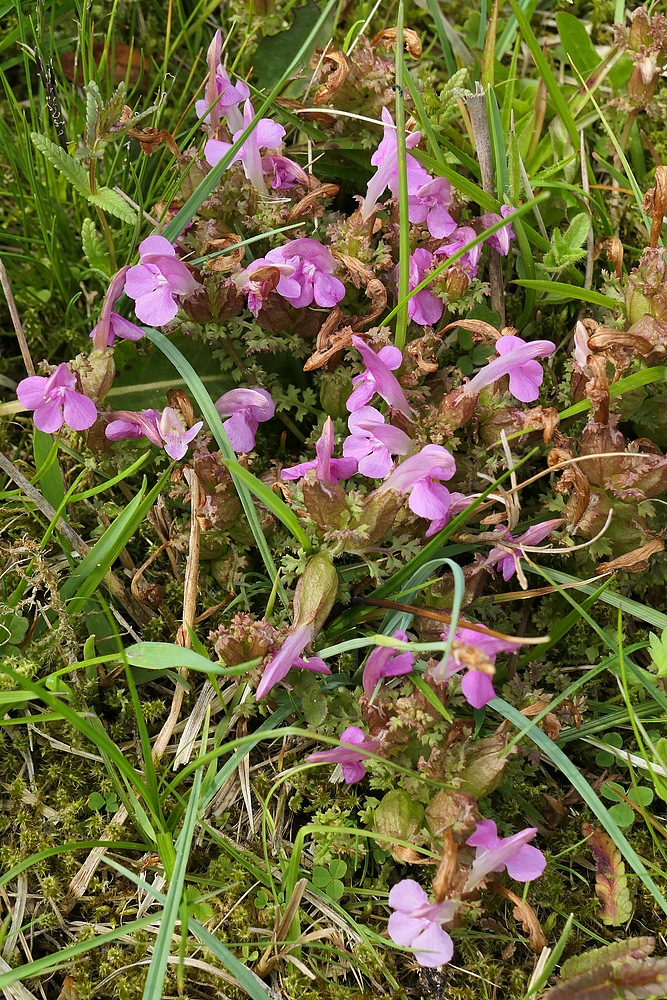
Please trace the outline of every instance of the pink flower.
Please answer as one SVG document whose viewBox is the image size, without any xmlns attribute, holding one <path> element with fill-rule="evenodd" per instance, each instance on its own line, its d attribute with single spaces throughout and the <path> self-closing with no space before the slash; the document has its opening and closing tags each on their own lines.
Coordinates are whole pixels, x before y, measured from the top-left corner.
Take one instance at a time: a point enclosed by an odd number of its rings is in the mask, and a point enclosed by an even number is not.
<svg viewBox="0 0 667 1000">
<path fill-rule="evenodd" d="M 265 422 L 274 416 L 275 406 L 269 392 L 263 389 L 240 389 L 229 390 L 215 402 L 215 407 L 221 417 L 228 418 L 223 425 L 234 451 L 238 453 L 251 452 L 255 444 L 255 436 L 260 422 Z"/>
<path fill-rule="evenodd" d="M 465 652 L 454 649 L 450 654 L 445 664 L 438 664 L 429 672 L 431 677 L 439 683 L 446 681 L 462 670 L 467 671 L 461 681 L 461 691 L 470 705 L 478 709 L 485 705 L 495 697 L 491 674 L 480 670 L 469 669 L 465 657 Z M 491 635 L 468 628 L 456 628 L 455 640 L 480 652 L 488 659 L 490 667 L 493 671 L 497 653 L 502 652 L 515 652 L 522 643 L 503 640 Z M 443 641 L 447 640 L 450 631 L 447 627 L 442 634 Z"/>
<path fill-rule="evenodd" d="M 413 879 L 404 879 L 392 887 L 388 901 L 389 906 L 397 912 L 391 914 L 388 923 L 388 932 L 391 939 L 398 945 L 415 949 L 415 957 L 419 965 L 425 967 L 435 967 L 448 963 L 453 955 L 453 943 L 450 935 L 443 931 L 441 924 L 452 920 L 459 905 L 456 901 L 449 900 L 436 904 L 429 904 L 427 895 L 423 888 Z"/>
<path fill-rule="evenodd" d="M 355 387 L 346 404 L 348 411 L 354 412 L 367 404 L 376 392 L 393 408 L 410 418 L 411 411 L 401 385 L 391 371 L 400 368 L 403 358 L 399 349 L 389 345 L 382 348 L 377 354 L 359 336 L 351 336 L 352 344 L 360 354 L 367 370 L 351 380 Z"/>
<path fill-rule="evenodd" d="M 285 135 L 285 128 L 271 119 L 263 118 L 257 124 L 246 140 L 234 156 L 231 162 L 242 162 L 246 177 L 260 193 L 266 194 L 266 186 L 263 175 L 261 149 L 276 149 L 281 146 Z M 214 166 L 229 150 L 232 144 L 214 139 L 209 139 L 204 148 L 204 156 L 210 166 Z M 253 120 L 255 113 L 251 101 L 246 99 L 244 106 L 243 123 L 232 135 L 235 143 Z"/>
<path fill-rule="evenodd" d="M 154 409 L 149 409 L 136 413 L 129 411 L 117 411 L 110 414 L 113 418 L 105 429 L 105 436 L 110 440 L 115 441 L 126 438 L 138 439 L 145 436 L 157 447 L 163 447 L 167 455 L 177 461 L 184 457 L 190 444 L 204 425 L 199 421 L 188 429 L 182 416 L 171 407 L 165 407 L 162 413 Z"/>
<path fill-rule="evenodd" d="M 388 187 L 394 197 L 398 197 L 398 157 L 396 129 L 391 115 L 387 108 L 382 108 L 382 118 L 384 125 L 384 136 L 371 159 L 371 164 L 378 168 L 369 182 L 361 210 L 361 217 L 364 222 L 376 209 L 380 197 Z M 408 194 L 413 195 L 431 181 L 431 177 L 415 158 L 407 154 L 406 163 L 408 182 Z M 421 133 L 417 131 L 406 134 L 406 147 L 410 149 L 417 145 L 421 137 Z"/>
<path fill-rule="evenodd" d="M 331 418 L 327 417 L 323 427 L 322 433 L 316 445 L 316 459 L 282 470 L 281 475 L 282 480 L 296 480 L 301 478 L 310 470 L 316 470 L 316 477 L 320 482 L 329 483 L 337 482 L 341 479 L 346 479 L 355 474 L 357 470 L 357 463 L 355 459 L 347 457 L 340 459 L 332 459 L 334 444 L 334 426 Z"/>
<path fill-rule="evenodd" d="M 204 98 L 195 102 L 196 115 L 214 129 L 218 128 L 222 117 L 226 117 L 231 130 L 235 131 L 243 128 L 243 118 L 236 106 L 248 98 L 250 93 L 248 86 L 241 79 L 233 86 L 225 69 L 221 64 L 222 37 L 219 29 L 215 34 L 207 53 L 207 62 L 209 69 Z"/>
<path fill-rule="evenodd" d="M 264 174 L 272 175 L 272 189 L 277 190 L 290 189 L 300 184 L 307 187 L 309 182 L 307 174 L 299 164 L 284 156 L 273 154 L 262 158 L 262 170 Z"/>
<path fill-rule="evenodd" d="M 248 292 L 248 307 L 256 315 L 268 293 L 265 280 L 253 281 L 253 274 L 259 270 L 268 267 L 277 268 L 281 275 L 275 290 L 295 308 L 302 308 L 313 304 L 325 308 L 332 308 L 345 297 L 345 285 L 333 275 L 336 264 L 329 250 L 316 240 L 309 238 L 300 238 L 268 252 L 265 257 L 254 261 L 246 269 L 243 290 Z"/>
<path fill-rule="evenodd" d="M 37 428 L 46 433 L 55 433 L 65 424 L 74 430 L 86 430 L 94 424 L 97 418 L 97 410 L 94 402 L 86 396 L 76 390 L 77 381 L 67 364 L 63 363 L 48 377 L 38 376 L 31 376 L 22 380 L 17 387 L 18 400 L 25 409 L 34 410 L 34 423 Z"/>
<path fill-rule="evenodd" d="M 355 459 L 358 463 L 358 470 L 361 474 L 374 478 L 384 478 L 392 470 L 393 464 L 392 454 L 405 455 L 411 449 L 412 441 L 408 435 L 399 428 L 385 424 L 384 417 L 376 408 L 365 406 L 352 412 L 348 420 L 350 434 L 343 443 L 343 456 Z"/>
<path fill-rule="evenodd" d="M 450 480 L 456 471 L 455 460 L 446 449 L 438 445 L 426 445 L 420 452 L 407 458 L 399 464 L 381 486 L 381 490 L 394 490 L 400 493 L 410 493 L 408 506 L 416 515 L 432 520 L 440 520 L 447 516 L 451 501 L 451 493 L 436 480 Z"/>
<path fill-rule="evenodd" d="M 288 635 L 280 649 L 270 657 L 264 669 L 263 675 L 256 689 L 256 699 L 259 700 L 267 695 L 275 685 L 282 681 L 292 668 L 305 669 L 315 672 L 330 674 L 330 670 L 323 660 L 317 657 L 306 658 L 301 655 L 303 651 L 313 638 L 313 630 L 311 625 L 305 625 Z"/>
<path fill-rule="evenodd" d="M 125 266 L 119 270 L 109 284 L 103 303 L 98 322 L 90 335 L 94 342 L 94 348 L 101 351 L 113 345 L 116 337 L 136 341 L 144 336 L 144 330 L 114 311 L 112 307 L 121 295 L 129 267 Z"/>
<path fill-rule="evenodd" d="M 493 547 L 483 565 L 487 567 L 495 566 L 501 572 L 506 583 L 517 572 L 518 564 L 522 554 L 521 545 L 535 545 L 542 541 L 564 522 L 561 518 L 555 518 L 530 527 L 520 536 L 514 537 L 504 525 L 498 525 L 502 547 Z"/>
<path fill-rule="evenodd" d="M 432 294 L 427 287 L 419 292 L 408 300 L 408 315 L 416 323 L 423 326 L 430 326 L 436 324 L 441 318 L 444 307 L 443 301 Z M 417 287 L 426 276 L 430 269 L 433 261 L 433 254 L 422 248 L 417 248 L 410 257 L 409 272 L 409 287 L 410 291 Z"/>
<path fill-rule="evenodd" d="M 538 832 L 536 828 L 528 828 L 512 836 L 505 838 L 498 838 L 496 823 L 490 820 L 482 820 L 465 843 L 477 848 L 476 857 L 473 863 L 465 892 L 470 891 L 486 878 L 488 874 L 506 869 L 511 878 L 523 882 L 532 881 L 543 873 L 546 867 L 546 859 L 541 851 L 527 844 Z"/>
<path fill-rule="evenodd" d="M 309 763 L 333 763 L 340 764 L 346 784 L 350 785 L 363 779 L 366 772 L 363 761 L 371 754 L 377 752 L 379 748 L 379 741 L 366 738 L 363 730 L 355 726 L 349 726 L 340 735 L 342 746 L 325 751 L 320 751 L 309 755 L 305 761 Z"/>
<path fill-rule="evenodd" d="M 506 256 L 509 252 L 510 242 L 516 238 L 510 223 L 494 234 L 488 237 L 485 241 L 488 245 L 492 247 L 501 255 Z M 500 214 L 489 212 L 483 214 L 480 219 L 483 230 L 489 228 L 514 211 L 513 207 L 503 204 L 500 208 Z"/>
<path fill-rule="evenodd" d="M 442 239 L 451 235 L 456 230 L 457 225 L 447 210 L 451 202 L 451 194 L 449 181 L 444 176 L 429 180 L 413 194 L 409 195 L 409 222 L 414 223 L 420 223 L 425 221 L 431 236 L 437 239 Z"/>
<path fill-rule="evenodd" d="M 455 229 L 448 235 L 448 242 L 442 245 L 435 251 L 435 255 L 444 255 L 448 259 L 477 237 L 475 230 L 468 226 L 463 226 Z M 481 254 L 481 243 L 467 250 L 457 262 L 457 266 L 461 267 L 469 278 L 476 277 L 478 264 Z"/>
<path fill-rule="evenodd" d="M 464 386 L 464 392 L 468 395 L 478 393 L 484 388 L 508 374 L 510 392 L 521 402 L 532 402 L 537 399 L 543 378 L 542 366 L 534 358 L 538 357 L 543 358 L 552 354 L 555 350 L 555 344 L 549 341 L 541 340 L 525 343 L 519 336 L 507 335 L 499 338 L 496 342 L 497 357 L 492 360 Z"/>
<path fill-rule="evenodd" d="M 140 320 L 151 325 L 162 326 L 171 321 L 176 315 L 179 307 L 175 297 L 189 295 L 200 287 L 184 263 L 177 259 L 174 247 L 168 240 L 161 236 L 155 235 L 147 238 L 140 245 L 140 264 L 130 267 L 127 272 L 124 291 L 130 298 L 135 299 L 135 313 Z"/>
<path fill-rule="evenodd" d="M 436 534 L 455 516 L 467 507 L 474 501 L 475 497 L 469 497 L 464 494 L 457 492 L 452 492 L 450 495 L 450 505 L 445 516 L 441 519 L 434 520 L 426 531 L 425 537 L 429 538 Z"/>
<path fill-rule="evenodd" d="M 376 646 L 369 656 L 363 672 L 362 683 L 364 694 L 367 699 L 371 699 L 377 685 L 382 678 L 388 677 L 401 676 L 412 672 L 414 663 L 414 655 L 408 651 L 401 652 L 386 646 Z M 406 632 L 397 629 L 393 634 L 393 638 L 399 639 L 405 642 L 408 638 Z"/>
<path fill-rule="evenodd" d="M 575 328 L 574 339 L 574 356 L 575 362 L 583 373 L 590 377 L 591 372 L 588 363 L 588 358 L 592 355 L 588 345 L 589 336 L 589 332 L 581 321 L 577 321 Z"/>
</svg>

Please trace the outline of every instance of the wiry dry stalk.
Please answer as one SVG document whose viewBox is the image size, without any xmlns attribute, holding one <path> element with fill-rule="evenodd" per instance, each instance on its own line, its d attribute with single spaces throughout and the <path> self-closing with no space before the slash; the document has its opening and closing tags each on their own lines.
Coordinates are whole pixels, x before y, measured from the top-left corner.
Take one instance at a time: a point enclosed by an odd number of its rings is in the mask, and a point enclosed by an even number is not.
<svg viewBox="0 0 667 1000">
<path fill-rule="evenodd" d="M 469 112 L 481 174 L 483 191 L 495 198 L 493 157 L 487 111 L 487 100 L 485 92 L 477 82 L 476 93 L 466 96 L 466 105 Z M 501 328 L 505 326 L 505 305 L 501 255 L 492 247 L 488 247 L 489 277 L 492 309 L 499 314 Z"/>
</svg>

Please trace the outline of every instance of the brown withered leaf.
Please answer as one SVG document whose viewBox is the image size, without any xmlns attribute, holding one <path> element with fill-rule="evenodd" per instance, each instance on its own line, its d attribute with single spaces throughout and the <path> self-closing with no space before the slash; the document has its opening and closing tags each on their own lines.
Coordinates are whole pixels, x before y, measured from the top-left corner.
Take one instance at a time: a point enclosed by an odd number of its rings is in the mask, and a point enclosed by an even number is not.
<svg viewBox="0 0 667 1000">
<path fill-rule="evenodd" d="M 441 859 L 432 884 L 435 902 L 439 903 L 446 899 L 450 896 L 454 880 L 459 871 L 458 856 L 458 848 L 450 828 L 446 828 L 443 832 L 443 846 Z"/>
<path fill-rule="evenodd" d="M 590 959 L 590 967 L 579 975 L 570 977 L 545 993 L 544 1000 L 639 1000 L 643 998 L 667 996 L 667 958 L 642 958 L 624 957 L 617 960 L 606 961 L 600 956 L 608 949 L 602 948 L 580 957 Z"/>
<path fill-rule="evenodd" d="M 326 81 L 319 86 L 312 101 L 316 107 L 329 103 L 333 97 L 344 84 L 350 72 L 350 64 L 346 55 L 342 52 L 335 50 L 330 50 L 322 57 L 323 49 L 316 49 L 310 62 L 311 68 L 315 69 L 319 68 L 329 73 Z"/>
<path fill-rule="evenodd" d="M 596 568 L 596 575 L 606 574 L 620 570 L 628 572 L 640 572 L 646 569 L 650 557 L 658 552 L 664 551 L 665 547 L 662 538 L 656 537 L 639 547 L 633 550 L 605 563 L 600 563 Z"/>
<path fill-rule="evenodd" d="M 367 313 L 353 320 L 353 329 L 357 331 L 375 320 L 384 312 L 387 302 L 387 290 L 383 282 L 373 277 L 366 286 L 365 290 L 365 294 L 371 303 L 370 308 Z"/>
<path fill-rule="evenodd" d="M 245 251 L 243 247 L 235 246 L 242 241 L 241 237 L 233 232 L 218 238 L 210 239 L 206 246 L 206 253 L 212 253 L 223 250 L 229 250 L 228 253 L 221 254 L 207 261 L 206 268 L 211 271 L 218 272 L 225 272 L 233 270 L 242 264 Z"/>
<path fill-rule="evenodd" d="M 410 343 L 407 347 L 408 356 L 414 359 L 420 372 L 427 374 L 437 371 L 439 366 L 435 359 L 433 345 L 427 342 L 426 337 L 420 337 Z"/>
<path fill-rule="evenodd" d="M 170 132 L 166 130 L 150 127 L 142 128 L 134 127 L 127 130 L 127 136 L 135 139 L 139 142 L 142 149 L 148 156 L 152 155 L 160 145 L 165 144 L 173 155 L 178 157 L 180 154 L 179 148 Z"/>
<path fill-rule="evenodd" d="M 633 907 L 623 860 L 620 852 L 610 837 L 590 824 L 584 823 L 581 828 L 596 866 L 596 878 L 595 891 L 601 903 L 600 919 L 608 926 L 618 926 L 627 922 L 632 917 Z"/>
<path fill-rule="evenodd" d="M 661 233 L 664 218 L 667 213 L 667 166 L 661 165 L 655 169 L 655 186 L 647 191 L 644 200 L 643 207 L 644 211 L 651 214 L 652 218 L 650 237 L 650 247 L 653 249 L 657 248 Z"/>
<path fill-rule="evenodd" d="M 596 260 L 604 253 L 613 266 L 616 279 L 622 279 L 622 274 L 623 256 L 624 252 L 621 240 L 617 237 L 613 236 L 596 243 L 593 256 Z"/>
<path fill-rule="evenodd" d="M 643 936 L 620 941 L 571 957 L 564 962 L 560 971 L 561 979 L 565 980 L 614 962 L 628 959 L 639 960 L 650 956 L 655 949 L 655 938 L 648 936 Z"/>
<path fill-rule="evenodd" d="M 78 1000 L 79 994 L 74 977 L 68 974 L 64 977 L 62 988 L 57 1000 Z"/>
<path fill-rule="evenodd" d="M 351 281 L 355 288 L 361 288 L 362 285 L 366 285 L 375 278 L 373 270 L 356 258 L 342 252 L 334 250 L 331 255 L 343 264 Z"/>
<path fill-rule="evenodd" d="M 512 891 L 496 883 L 492 883 L 492 889 L 497 893 L 514 904 L 513 916 L 521 923 L 523 928 L 529 935 L 529 948 L 538 955 L 547 945 L 547 940 L 534 909 Z"/>
<path fill-rule="evenodd" d="M 548 444 L 552 441 L 560 420 L 559 412 L 554 407 L 547 407 L 537 406 L 524 411 L 522 415 L 525 429 L 533 431 L 541 430 L 544 443 Z"/>
<path fill-rule="evenodd" d="M 403 35 L 405 48 L 413 58 L 419 58 L 422 53 L 422 44 L 420 39 L 416 32 L 411 29 L 404 29 Z M 398 33 L 396 28 L 389 28 L 380 32 L 372 39 L 371 44 L 374 48 L 380 45 L 387 47 L 392 47 L 395 45 Z"/>
<path fill-rule="evenodd" d="M 337 193 L 339 189 L 339 185 L 328 183 L 323 183 L 309 192 L 296 204 L 287 217 L 287 222 L 290 223 L 306 215 L 313 216 L 319 211 L 323 211 L 323 206 L 319 204 L 319 199 L 324 199 L 334 197 Z"/>
<path fill-rule="evenodd" d="M 307 372 L 323 367 L 338 354 L 351 345 L 351 338 L 354 331 L 347 325 L 340 330 L 334 329 L 341 317 L 340 311 L 335 307 L 338 312 L 337 316 L 333 312 L 318 333 L 315 352 L 306 360 L 303 370 Z M 332 323 L 335 316 L 336 324 Z"/>
<path fill-rule="evenodd" d="M 501 336 L 500 332 L 490 324 L 478 319 L 465 320 L 461 319 L 449 323 L 438 332 L 438 336 L 442 336 L 449 331 L 456 328 L 461 328 L 471 333 L 475 343 L 485 343 L 494 344 L 497 339 Z"/>
</svg>

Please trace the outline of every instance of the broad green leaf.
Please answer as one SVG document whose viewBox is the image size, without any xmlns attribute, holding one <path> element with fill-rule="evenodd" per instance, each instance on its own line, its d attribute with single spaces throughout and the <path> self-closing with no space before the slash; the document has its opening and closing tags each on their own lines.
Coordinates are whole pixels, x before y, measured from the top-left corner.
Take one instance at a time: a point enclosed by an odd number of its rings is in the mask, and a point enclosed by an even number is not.
<svg viewBox="0 0 667 1000">
<path fill-rule="evenodd" d="M 613 308 L 613 300 L 599 292 L 565 283 L 543 279 L 514 279 L 513 283 L 522 287 L 534 289 L 547 294 L 547 300 L 560 301 L 564 298 L 584 301 L 609 308 Z"/>
<path fill-rule="evenodd" d="M 556 17 L 557 29 L 566 54 L 570 61 L 583 77 L 587 77 L 590 73 L 599 63 L 602 59 L 595 49 L 585 26 L 584 21 L 566 12 L 559 12 Z"/>
<path fill-rule="evenodd" d="M 192 670 L 213 674 L 234 676 L 250 668 L 258 660 L 254 660 L 229 668 L 223 667 L 194 651 L 175 644 L 163 642 L 140 642 L 128 647 L 125 651 L 127 661 L 133 666 L 148 670 L 158 670 L 177 669 L 183 667 Z"/>
<path fill-rule="evenodd" d="M 275 86 L 286 71 L 294 72 L 300 70 L 301 66 L 293 64 L 294 52 L 305 46 L 302 61 L 304 65 L 311 53 L 306 44 L 311 37 L 320 14 L 319 5 L 311 1 L 293 11 L 293 20 L 290 28 L 271 35 L 267 35 L 258 43 L 253 60 L 255 81 L 259 90 L 266 91 Z M 318 40 L 313 37 L 309 47 L 314 47 Z M 320 32 L 325 30 L 323 25 Z"/>
</svg>

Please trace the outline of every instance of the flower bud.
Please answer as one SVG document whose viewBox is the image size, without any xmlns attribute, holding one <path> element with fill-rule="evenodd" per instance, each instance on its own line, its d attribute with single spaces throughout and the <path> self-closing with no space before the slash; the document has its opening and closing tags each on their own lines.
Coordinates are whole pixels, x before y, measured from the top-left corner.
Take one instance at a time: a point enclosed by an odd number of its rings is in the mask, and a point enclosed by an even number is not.
<svg viewBox="0 0 667 1000">
<path fill-rule="evenodd" d="M 643 254 L 638 266 L 630 274 L 626 289 L 626 308 L 628 319 L 632 325 L 644 315 L 648 313 L 662 322 L 667 322 L 667 254 L 663 248 L 647 249 Z"/>
<path fill-rule="evenodd" d="M 99 406 L 104 399 L 112 385 L 116 369 L 113 357 L 113 352 L 109 350 L 102 351 L 95 349 L 88 355 L 84 354 L 77 355 L 70 364 L 71 370 L 78 376 L 81 386 L 81 391 Z"/>
<path fill-rule="evenodd" d="M 445 288 L 447 293 L 447 297 L 449 302 L 455 301 L 463 295 L 469 286 L 469 279 L 464 270 L 455 263 L 445 272 Z"/>
<path fill-rule="evenodd" d="M 394 789 L 385 795 L 376 809 L 373 816 L 373 823 L 375 831 L 388 837 L 393 841 L 400 840 L 414 843 L 420 832 L 424 817 L 424 808 L 412 795 L 401 789 Z"/>
<path fill-rule="evenodd" d="M 310 517 L 322 530 L 329 531 L 339 526 L 341 514 L 347 507 L 345 490 L 340 483 L 328 483 L 307 477 L 302 480 L 302 490 L 304 503 Z"/>
<path fill-rule="evenodd" d="M 393 526 L 396 517 L 404 502 L 403 495 L 394 490 L 383 490 L 379 489 L 374 491 L 365 498 L 363 505 L 363 512 L 358 528 L 364 531 L 365 535 L 364 548 L 377 544 Z"/>
<path fill-rule="evenodd" d="M 320 552 L 311 558 L 297 584 L 293 603 L 294 619 L 293 629 L 296 631 L 305 626 L 309 627 L 314 635 L 322 628 L 334 604 L 338 589 L 338 577 L 330 556 L 325 552 Z"/>
</svg>

